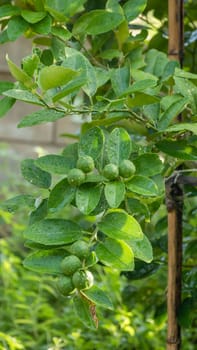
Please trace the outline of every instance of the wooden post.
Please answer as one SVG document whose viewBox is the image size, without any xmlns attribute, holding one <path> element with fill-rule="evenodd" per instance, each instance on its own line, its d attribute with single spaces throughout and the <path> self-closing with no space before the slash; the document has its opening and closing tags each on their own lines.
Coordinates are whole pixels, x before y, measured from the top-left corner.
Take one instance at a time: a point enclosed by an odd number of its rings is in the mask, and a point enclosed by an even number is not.
<svg viewBox="0 0 197 350">
<path fill-rule="evenodd" d="M 183 196 L 182 188 L 177 182 L 176 176 L 172 176 L 166 183 L 166 201 L 168 213 L 168 282 L 167 305 L 168 320 L 167 341 L 167 350 L 181 350 L 181 330 L 179 325 L 177 316 L 179 307 L 181 302 L 181 285 L 182 251 L 182 218 Z M 183 0 L 168 0 L 169 41 L 168 46 L 168 54 L 170 59 L 178 60 L 182 67 L 183 57 Z M 181 121 L 181 116 L 179 116 L 177 121 Z"/>
</svg>

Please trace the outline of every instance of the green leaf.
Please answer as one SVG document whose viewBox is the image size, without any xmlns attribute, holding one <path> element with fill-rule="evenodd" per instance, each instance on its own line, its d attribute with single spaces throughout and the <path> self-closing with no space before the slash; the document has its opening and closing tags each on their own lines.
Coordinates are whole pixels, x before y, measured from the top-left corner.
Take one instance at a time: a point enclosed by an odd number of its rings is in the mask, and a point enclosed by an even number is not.
<svg viewBox="0 0 197 350">
<path fill-rule="evenodd" d="M 97 328 L 97 325 L 94 320 L 91 314 L 90 310 L 91 302 L 85 298 L 79 295 L 75 295 L 73 299 L 74 311 L 75 309 L 76 314 L 82 322 L 83 324 L 89 328 L 93 329 Z"/>
<path fill-rule="evenodd" d="M 125 66 L 125 67 L 114 69 L 111 70 L 111 79 L 112 87 L 116 95 L 116 96 L 120 96 L 127 88 L 128 90 L 130 79 L 130 70 L 128 66 Z"/>
<path fill-rule="evenodd" d="M 136 18 L 140 14 L 143 12 L 146 6 L 147 2 L 147 0 L 129 0 L 123 5 L 123 9 L 126 17 L 128 21 L 131 21 Z"/>
<path fill-rule="evenodd" d="M 85 79 L 87 83 L 83 87 L 84 92 L 89 96 L 93 96 L 97 90 L 97 86 L 96 73 L 94 68 L 91 64 L 89 60 L 80 52 L 74 49 L 67 47 L 65 49 L 66 58 L 63 62 L 62 65 L 65 67 L 72 68 L 72 69 L 80 71 L 80 77 Z"/>
<path fill-rule="evenodd" d="M 143 174 L 143 176 L 152 176 L 161 173 L 161 172 L 163 168 L 163 164 L 160 159 L 158 155 L 154 153 L 146 153 L 141 155 L 132 162 L 134 163 L 136 168 L 136 172 L 139 174 Z"/>
<path fill-rule="evenodd" d="M 60 269 L 61 262 L 65 256 L 69 255 L 68 254 L 65 250 L 61 249 L 54 249 L 52 250 L 39 250 L 30 254 L 24 259 L 23 264 L 24 266 L 30 270 L 41 273 L 54 274 L 60 274 L 61 272 L 61 267 Z"/>
<path fill-rule="evenodd" d="M 61 209 L 72 202 L 75 197 L 75 188 L 69 185 L 67 179 L 63 179 L 55 185 L 55 186 L 50 193 L 48 204 L 48 208 L 52 211 L 57 211 Z"/>
<path fill-rule="evenodd" d="M 109 309 L 113 309 L 113 305 L 111 301 L 107 295 L 99 288 L 95 286 L 94 286 L 89 289 L 81 291 L 81 294 L 85 296 L 89 300 L 97 305 L 101 306 L 101 307 Z"/>
<path fill-rule="evenodd" d="M 0 99 L 0 118 L 2 117 L 11 109 L 15 102 L 15 99 L 14 99 L 10 97 L 5 97 L 2 99 Z"/>
<path fill-rule="evenodd" d="M 76 168 L 76 166 L 78 158 L 78 143 L 72 143 L 74 144 L 69 144 L 63 149 L 62 154 L 67 159 L 67 163 L 69 164 L 71 169 L 74 168 Z"/>
<path fill-rule="evenodd" d="M 175 76 L 178 77 L 188 79 L 192 79 L 197 80 L 197 74 L 192 73 L 187 71 L 185 71 L 177 67 L 175 70 Z"/>
<path fill-rule="evenodd" d="M 115 268 L 124 271 L 130 270 L 130 271 L 134 269 L 134 255 L 131 248 L 123 241 L 110 238 L 106 238 L 104 242 L 99 243 L 96 247 L 96 254 L 99 260 L 107 266 L 112 266 L 110 267 Z"/>
<path fill-rule="evenodd" d="M 127 212 L 130 214 L 134 216 L 145 216 L 145 219 L 148 221 L 150 221 L 150 213 L 148 208 L 145 204 L 140 202 L 138 199 L 134 198 L 127 198 L 126 200 L 126 204 Z"/>
<path fill-rule="evenodd" d="M 17 127 L 20 128 L 27 127 L 44 123 L 49 122 L 53 122 L 66 116 L 64 111 L 59 111 L 51 109 L 43 109 L 38 111 L 37 111 L 30 114 L 24 117 L 19 123 Z"/>
<path fill-rule="evenodd" d="M 162 52 L 155 49 L 152 49 L 147 52 L 145 60 L 146 60 L 146 66 L 144 70 L 147 72 L 157 76 L 158 77 L 162 77 L 165 71 L 165 68 L 169 61 L 166 55 Z"/>
<path fill-rule="evenodd" d="M 122 128 L 115 128 L 111 133 L 107 141 L 107 148 L 106 148 L 109 161 L 114 164 L 119 165 L 122 160 L 124 159 L 128 159 L 130 155 L 132 149 L 132 145 L 130 137 L 126 130 Z"/>
<path fill-rule="evenodd" d="M 99 160 L 102 156 L 103 155 L 104 139 L 104 134 L 102 130 L 98 127 L 94 127 L 89 130 L 85 133 L 81 135 L 79 145 L 79 156 L 87 155 L 92 157 L 95 161 Z"/>
<path fill-rule="evenodd" d="M 61 155 L 51 154 L 43 156 L 35 160 L 35 165 L 42 169 L 51 173 L 60 174 L 67 174 L 71 167 L 69 163 L 67 158 Z"/>
<path fill-rule="evenodd" d="M 197 123 L 180 123 L 173 125 L 169 127 L 166 130 L 165 128 L 165 132 L 184 132 L 186 130 L 190 131 L 196 135 L 197 135 Z"/>
<path fill-rule="evenodd" d="M 33 225 L 32 224 L 43 219 L 47 216 L 48 212 L 48 198 L 44 198 L 35 210 L 31 212 L 29 219 L 29 225 Z"/>
<path fill-rule="evenodd" d="M 145 196 L 152 196 L 150 197 L 158 196 L 158 190 L 157 186 L 154 181 L 150 179 L 147 177 L 139 175 L 140 176 L 136 175 L 137 176 L 133 176 L 131 180 L 130 180 L 126 183 L 126 187 L 131 191 L 138 194 Z"/>
<path fill-rule="evenodd" d="M 159 122 L 158 121 L 158 126 L 159 130 L 165 130 L 174 118 L 178 116 L 186 107 L 189 102 L 189 99 L 187 98 L 183 98 L 183 97 L 179 100 L 171 104 L 164 112 L 161 116 Z"/>
<path fill-rule="evenodd" d="M 3 93 L 5 95 L 12 98 L 23 101 L 29 103 L 43 106 L 44 104 L 36 95 L 32 93 L 27 90 L 13 89 L 7 91 Z"/>
<path fill-rule="evenodd" d="M 42 89 L 46 91 L 46 90 L 60 86 L 65 85 L 75 77 L 78 73 L 72 69 L 61 66 L 52 65 L 43 68 L 40 70 L 38 80 L 40 85 Z"/>
<path fill-rule="evenodd" d="M 74 25 L 73 32 L 74 36 L 83 33 L 92 35 L 96 35 L 108 32 L 116 28 L 124 21 L 124 17 L 122 13 L 120 12 L 115 12 L 108 10 L 109 11 L 97 9 L 99 10 L 96 10 L 90 11 L 83 15 L 76 21 Z"/>
<path fill-rule="evenodd" d="M 10 4 L 6 4 L 0 7 L 0 12 L 1 10 L 0 15 L 1 19 L 8 17 L 16 16 L 20 14 L 20 8 L 16 6 L 8 5 Z"/>
<path fill-rule="evenodd" d="M 17 196 L 0 203 L 0 209 L 1 209 L 8 212 L 14 212 L 23 208 L 34 208 L 35 199 L 33 196 L 29 195 L 19 195 Z"/>
<path fill-rule="evenodd" d="M 51 16 L 48 15 L 39 22 L 31 25 L 32 28 L 34 32 L 39 33 L 37 34 L 47 35 L 51 32 L 52 20 Z"/>
<path fill-rule="evenodd" d="M 125 197 L 125 186 L 123 182 L 119 181 L 116 181 L 112 182 L 106 183 L 104 191 L 105 191 L 105 197 L 108 203 L 111 208 L 118 208 Z"/>
<path fill-rule="evenodd" d="M 67 84 L 66 85 L 64 88 L 55 95 L 53 97 L 53 102 L 57 102 L 57 101 L 74 92 L 76 92 L 77 93 L 81 87 L 85 85 L 87 83 L 87 79 L 83 76 L 80 76 L 78 77 Z"/>
<path fill-rule="evenodd" d="M 51 176 L 49 173 L 42 170 L 36 166 L 34 162 L 35 162 L 34 159 L 26 159 L 21 162 L 21 171 L 24 178 L 32 184 L 38 187 L 43 188 L 49 188 L 51 184 Z"/>
<path fill-rule="evenodd" d="M 139 280 L 147 277 L 153 274 L 160 268 L 160 264 L 154 262 L 148 263 L 148 264 L 142 261 L 138 261 L 138 259 L 135 263 L 135 270 L 130 272 L 131 271 L 122 273 L 127 277 L 128 280 Z"/>
<path fill-rule="evenodd" d="M 196 310 L 196 298 L 188 297 L 184 299 L 181 304 L 178 311 L 178 319 L 181 326 L 181 327 L 185 328 L 189 328 L 191 326 L 193 317 L 194 317 L 194 310 Z"/>
<path fill-rule="evenodd" d="M 174 77 L 175 83 L 174 90 L 182 95 L 188 99 L 189 99 L 189 104 L 191 107 L 193 114 L 196 114 L 197 112 L 197 88 L 195 84 L 187 79 L 182 78 L 178 77 Z"/>
<path fill-rule="evenodd" d="M 35 71 L 37 70 L 40 63 L 40 59 L 38 55 L 34 53 L 33 54 L 26 56 L 22 59 L 22 61 L 21 66 L 22 64 L 23 69 L 29 76 L 33 76 Z"/>
<path fill-rule="evenodd" d="M 28 75 L 13 62 L 9 59 L 8 55 L 7 54 L 6 58 L 9 68 L 10 71 L 13 77 L 20 82 L 25 86 L 28 88 L 29 88 L 33 87 L 34 84 L 31 77 Z"/>
<path fill-rule="evenodd" d="M 138 107 L 147 105 L 152 104 L 159 102 L 159 98 L 158 98 L 155 96 L 143 93 L 140 93 L 136 92 L 134 97 L 128 97 L 126 102 L 128 107 L 132 108 L 135 107 L 139 106 Z"/>
<path fill-rule="evenodd" d="M 54 246 L 66 244 L 71 243 L 81 238 L 83 231 L 79 225 L 69 220 L 59 219 L 44 219 L 46 220 L 39 221 L 28 227 L 24 234 L 25 238 L 41 244 Z"/>
<path fill-rule="evenodd" d="M 150 263 L 153 259 L 153 253 L 152 246 L 148 238 L 144 235 L 143 234 L 143 239 L 139 241 L 135 241 L 131 240 L 127 241 L 127 244 L 131 247 L 135 257 L 148 263 Z"/>
<path fill-rule="evenodd" d="M 155 145 L 159 148 L 158 149 L 167 154 L 171 156 L 179 159 L 188 160 L 197 160 L 197 151 L 196 147 L 195 147 L 190 144 L 185 140 L 171 141 L 173 140 L 163 140 L 159 142 Z"/>
<path fill-rule="evenodd" d="M 20 16 L 16 16 L 16 17 L 11 18 L 8 23 L 7 32 L 8 37 L 10 41 L 14 41 L 20 37 L 29 27 L 28 23 Z"/>
<path fill-rule="evenodd" d="M 124 91 L 123 92 L 120 97 L 126 96 L 135 92 L 137 92 L 145 90 L 152 87 L 155 87 L 157 83 L 157 81 L 152 79 L 143 79 L 145 80 L 140 80 L 135 82 Z"/>
<path fill-rule="evenodd" d="M 9 81 L 2 81 L 4 80 L 0 81 L 0 95 L 4 92 L 8 90 L 13 88 L 14 87 L 14 83 L 13 83 Z"/>
<path fill-rule="evenodd" d="M 101 186 L 94 185 L 90 185 L 88 182 L 88 184 L 84 184 L 80 186 L 77 190 L 76 195 L 76 204 L 78 208 L 83 214 L 88 215 L 94 210 L 99 202 L 101 196 L 102 188 Z"/>
<path fill-rule="evenodd" d="M 124 240 L 134 239 L 139 240 L 143 238 L 143 234 L 141 228 L 139 224 L 136 220 L 135 218 L 128 214 L 123 210 L 119 209 L 115 209 L 113 210 L 109 210 L 108 212 L 102 219 L 98 224 L 98 228 L 104 233 L 111 238 L 117 239 Z"/>
<path fill-rule="evenodd" d="M 66 27 L 60 26 L 62 27 L 58 26 L 53 26 L 51 29 L 51 33 L 55 36 L 56 36 L 62 40 L 66 41 L 70 39 L 72 35 L 72 34 Z"/>
<path fill-rule="evenodd" d="M 36 23 L 40 21 L 46 16 L 46 12 L 32 11 L 24 9 L 24 10 L 21 11 L 21 15 L 27 22 L 32 24 Z"/>
</svg>

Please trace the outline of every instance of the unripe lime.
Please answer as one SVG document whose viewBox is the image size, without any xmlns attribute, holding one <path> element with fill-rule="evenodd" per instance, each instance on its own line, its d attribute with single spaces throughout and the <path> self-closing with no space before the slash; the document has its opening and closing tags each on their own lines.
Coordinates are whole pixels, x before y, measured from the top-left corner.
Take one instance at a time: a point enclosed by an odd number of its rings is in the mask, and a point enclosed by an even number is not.
<svg viewBox="0 0 197 350">
<path fill-rule="evenodd" d="M 74 242 L 70 248 L 71 253 L 77 256 L 78 258 L 82 259 L 86 258 L 89 254 L 90 253 L 89 248 L 89 246 L 85 241 L 79 240 L 75 242 Z"/>
<path fill-rule="evenodd" d="M 117 178 L 119 174 L 119 170 L 117 166 L 118 165 L 112 164 L 114 163 L 110 163 L 106 165 L 103 170 L 103 174 L 107 179 L 112 180 L 116 179 Z"/>
<path fill-rule="evenodd" d="M 68 183 L 73 186 L 78 186 L 82 183 L 83 183 L 85 179 L 85 175 L 83 171 L 79 169 L 75 168 L 74 168 L 70 170 L 67 176 Z"/>
<path fill-rule="evenodd" d="M 73 275 L 73 273 L 77 271 L 78 269 L 82 267 L 82 264 L 80 260 L 77 256 L 73 255 L 69 255 L 71 256 L 67 256 L 62 260 L 61 265 L 61 271 L 63 274 L 68 276 Z"/>
<path fill-rule="evenodd" d="M 77 164 L 77 168 L 81 169 L 84 173 L 86 173 L 91 172 L 94 168 L 94 161 L 92 157 L 88 156 L 82 156 L 78 159 Z"/>
<path fill-rule="evenodd" d="M 119 172 L 122 177 L 127 178 L 131 177 L 135 172 L 136 170 L 134 163 L 129 160 L 124 159 L 120 164 L 119 168 Z"/>
<path fill-rule="evenodd" d="M 74 287 L 71 277 L 65 276 L 60 276 L 57 281 L 56 284 L 57 288 L 62 295 L 66 296 L 70 294 L 74 289 Z"/>
<path fill-rule="evenodd" d="M 93 281 L 94 279 L 92 273 L 89 271 L 84 271 L 80 270 L 82 271 L 78 271 L 73 274 L 72 279 L 73 284 L 77 289 L 81 290 L 89 288 L 93 285 Z"/>
</svg>

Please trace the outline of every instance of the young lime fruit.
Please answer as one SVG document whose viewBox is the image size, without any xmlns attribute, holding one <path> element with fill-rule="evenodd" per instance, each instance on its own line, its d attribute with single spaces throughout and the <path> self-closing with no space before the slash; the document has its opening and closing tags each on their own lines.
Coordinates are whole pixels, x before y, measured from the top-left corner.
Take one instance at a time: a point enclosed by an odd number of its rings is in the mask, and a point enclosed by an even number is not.
<svg viewBox="0 0 197 350">
<path fill-rule="evenodd" d="M 60 276 L 56 282 L 56 284 L 57 288 L 62 295 L 66 296 L 70 294 L 74 289 L 74 284 L 73 286 L 72 278 L 67 276 Z"/>
<path fill-rule="evenodd" d="M 62 261 L 60 266 L 62 274 L 69 276 L 74 274 L 78 269 L 82 267 L 82 264 L 80 260 L 77 256 L 73 255 L 69 255 L 71 256 L 66 256 Z"/>
<path fill-rule="evenodd" d="M 80 270 L 75 272 L 72 277 L 72 281 L 74 286 L 75 287 L 80 290 L 86 289 L 91 287 L 93 284 L 94 279 L 92 273 L 89 271 L 84 271 Z"/>
<path fill-rule="evenodd" d="M 78 186 L 82 183 L 83 183 L 85 179 L 85 175 L 83 171 L 79 169 L 75 168 L 71 169 L 68 173 L 67 177 L 68 183 L 72 186 Z"/>
<path fill-rule="evenodd" d="M 70 249 L 71 253 L 75 255 L 80 259 L 85 259 L 89 254 L 90 253 L 89 246 L 86 242 L 82 240 L 79 240 L 75 242 L 71 245 Z"/>
<path fill-rule="evenodd" d="M 88 173 L 92 171 L 93 171 L 94 167 L 94 161 L 92 157 L 85 155 L 87 156 L 80 156 L 77 162 L 77 168 L 78 168 L 84 172 L 84 173 Z"/>
<path fill-rule="evenodd" d="M 120 163 L 119 170 L 119 172 L 122 177 L 127 178 L 131 177 L 135 173 L 136 169 L 134 163 L 132 161 L 125 159 Z"/>
<path fill-rule="evenodd" d="M 118 166 L 112 163 L 107 164 L 104 168 L 103 171 L 104 178 L 105 177 L 110 180 L 114 180 L 118 177 L 119 173 L 119 171 Z"/>
</svg>

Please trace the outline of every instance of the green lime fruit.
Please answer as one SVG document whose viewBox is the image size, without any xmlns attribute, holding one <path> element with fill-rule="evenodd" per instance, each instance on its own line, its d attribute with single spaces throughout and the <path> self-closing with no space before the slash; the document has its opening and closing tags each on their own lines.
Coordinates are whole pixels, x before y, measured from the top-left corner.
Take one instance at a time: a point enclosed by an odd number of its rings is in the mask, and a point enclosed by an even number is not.
<svg viewBox="0 0 197 350">
<path fill-rule="evenodd" d="M 69 255 L 71 256 L 66 256 L 62 261 L 60 266 L 61 268 L 61 272 L 65 275 L 69 276 L 76 272 L 78 269 L 82 267 L 82 264 L 80 260 L 77 256 L 73 255 Z"/>
<path fill-rule="evenodd" d="M 135 173 L 136 169 L 134 163 L 132 161 L 128 160 L 124 159 L 126 160 L 123 160 L 120 164 L 119 168 L 119 172 L 122 177 L 127 178 L 131 177 Z"/>
<path fill-rule="evenodd" d="M 85 175 L 83 171 L 79 169 L 75 168 L 74 168 L 70 170 L 67 176 L 68 183 L 73 186 L 78 186 L 82 183 L 83 183 L 85 179 Z"/>
<path fill-rule="evenodd" d="M 77 164 L 77 168 L 78 168 L 84 172 L 84 173 L 88 173 L 92 171 L 93 171 L 94 167 L 94 161 L 92 157 L 88 156 L 82 156 L 78 159 Z"/>
<path fill-rule="evenodd" d="M 119 173 L 119 171 L 118 166 L 112 163 L 110 163 L 106 165 L 103 170 L 103 174 L 106 178 L 110 180 L 114 180 L 118 177 Z"/>
<path fill-rule="evenodd" d="M 70 249 L 71 253 L 75 255 L 79 258 L 81 259 L 85 259 L 89 254 L 90 253 L 89 246 L 85 241 L 79 240 L 75 242 L 71 245 Z"/>
<path fill-rule="evenodd" d="M 74 284 L 73 286 L 72 278 L 67 276 L 60 276 L 56 282 L 56 284 L 57 288 L 62 295 L 66 296 L 70 294 L 74 289 Z"/>
<path fill-rule="evenodd" d="M 89 271 L 85 271 L 79 270 L 81 271 L 77 271 L 73 274 L 72 279 L 73 284 L 77 289 L 81 290 L 85 289 L 90 288 L 93 284 L 94 279 L 92 273 Z"/>
</svg>

